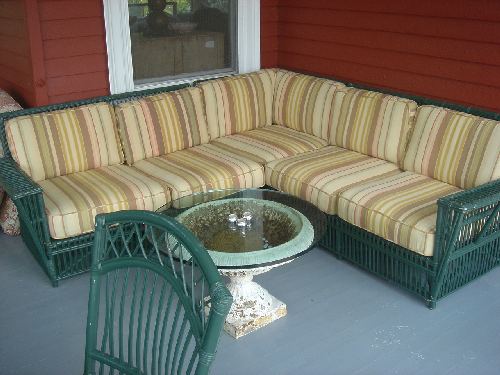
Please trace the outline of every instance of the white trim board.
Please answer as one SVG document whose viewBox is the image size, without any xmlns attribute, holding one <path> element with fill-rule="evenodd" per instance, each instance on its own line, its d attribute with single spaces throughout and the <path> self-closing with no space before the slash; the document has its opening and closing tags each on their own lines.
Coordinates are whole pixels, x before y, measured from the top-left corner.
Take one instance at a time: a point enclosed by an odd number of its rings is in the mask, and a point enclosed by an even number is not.
<svg viewBox="0 0 500 375">
<path fill-rule="evenodd" d="M 132 64 L 128 6 L 128 0 L 103 0 L 109 75 L 110 94 L 115 94 L 147 88 L 166 86 L 193 81 L 201 77 L 194 77 L 187 79 L 158 82 L 145 85 L 135 85 L 133 79 L 133 68 Z M 232 0 L 238 2 L 237 33 L 237 73 L 246 73 L 260 69 L 260 0 Z M 202 78 L 210 78 L 205 74 Z"/>
</svg>

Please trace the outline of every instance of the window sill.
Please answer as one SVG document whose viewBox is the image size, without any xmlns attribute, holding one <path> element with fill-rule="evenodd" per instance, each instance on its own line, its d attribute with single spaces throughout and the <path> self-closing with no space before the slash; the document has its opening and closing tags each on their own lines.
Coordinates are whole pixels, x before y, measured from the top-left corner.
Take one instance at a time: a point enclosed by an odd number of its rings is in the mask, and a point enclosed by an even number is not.
<svg viewBox="0 0 500 375">
<path fill-rule="evenodd" d="M 138 91 L 163 87 L 186 84 L 191 85 L 197 81 L 207 80 L 211 79 L 225 77 L 239 73 L 233 69 L 228 69 L 223 71 L 214 73 L 203 74 L 194 76 L 190 75 L 186 77 L 182 77 L 160 81 L 151 82 L 145 83 L 139 83 L 134 85 L 133 91 Z"/>
</svg>

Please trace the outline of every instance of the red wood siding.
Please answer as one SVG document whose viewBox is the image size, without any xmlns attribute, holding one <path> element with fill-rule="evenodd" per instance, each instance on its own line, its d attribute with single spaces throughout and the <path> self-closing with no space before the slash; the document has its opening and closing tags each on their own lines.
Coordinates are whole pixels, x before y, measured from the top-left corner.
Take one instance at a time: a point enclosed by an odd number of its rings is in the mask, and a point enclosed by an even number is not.
<svg viewBox="0 0 500 375">
<path fill-rule="evenodd" d="M 262 68 L 268 68 L 277 66 L 278 56 L 278 0 L 261 0 L 261 64 Z"/>
<path fill-rule="evenodd" d="M 77 1 L 61 0 L 39 0 L 38 4 L 46 74 L 46 80 L 49 104 L 109 94 L 109 90 L 103 9 L 102 0 L 81 0 Z"/>
<path fill-rule="evenodd" d="M 33 85 L 33 79 L 29 39 L 26 18 L 26 9 L 22 0 L 0 0 L 0 88 L 4 89 L 24 106 L 31 106 L 36 104 L 35 93 Z"/>
<path fill-rule="evenodd" d="M 335 77 L 342 80 L 468 105 L 500 111 L 500 2 L 487 0 L 466 1 L 402 0 L 396 2 L 391 0 L 309 0 L 278 0 L 277 65 L 281 67 Z"/>
<path fill-rule="evenodd" d="M 377 0 L 261 0 L 261 67 L 280 67 L 334 77 L 343 80 L 431 98 L 500 111 L 500 1 L 485 0 L 467 1 L 445 0 Z M 104 22 L 102 0 L 0 0 L 0 85 L 26 104 L 32 106 L 109 94 Z"/>
</svg>

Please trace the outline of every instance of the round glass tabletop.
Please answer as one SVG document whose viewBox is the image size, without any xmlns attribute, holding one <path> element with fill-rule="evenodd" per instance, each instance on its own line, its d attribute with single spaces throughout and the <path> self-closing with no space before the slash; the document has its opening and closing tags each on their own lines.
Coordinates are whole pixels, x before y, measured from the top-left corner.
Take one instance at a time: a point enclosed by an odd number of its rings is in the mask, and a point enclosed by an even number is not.
<svg viewBox="0 0 500 375">
<path fill-rule="evenodd" d="M 207 249 L 218 268 L 247 268 L 262 267 L 282 263 L 295 258 L 309 250 L 322 238 L 326 225 L 326 217 L 317 207 L 296 197 L 281 192 L 262 189 L 224 189 L 197 193 L 179 198 L 160 208 L 158 212 L 175 218 L 186 226 L 203 244 Z"/>
</svg>

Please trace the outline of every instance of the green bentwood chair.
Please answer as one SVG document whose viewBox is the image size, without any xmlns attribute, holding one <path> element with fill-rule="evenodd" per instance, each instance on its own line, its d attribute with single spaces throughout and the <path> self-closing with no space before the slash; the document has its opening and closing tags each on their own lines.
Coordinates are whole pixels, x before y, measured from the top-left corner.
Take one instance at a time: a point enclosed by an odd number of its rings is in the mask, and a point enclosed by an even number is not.
<svg viewBox="0 0 500 375">
<path fill-rule="evenodd" d="M 93 245 L 90 292 L 89 297 L 84 374 L 207 374 L 214 357 L 224 321 L 232 302 L 232 298 L 209 255 L 198 240 L 181 224 L 170 218 L 148 211 L 122 211 L 96 216 L 96 231 Z"/>
</svg>

